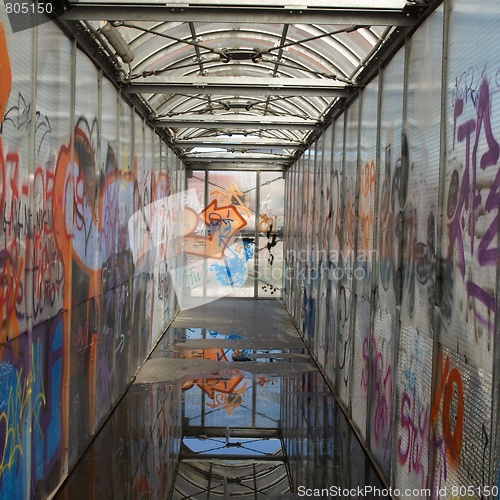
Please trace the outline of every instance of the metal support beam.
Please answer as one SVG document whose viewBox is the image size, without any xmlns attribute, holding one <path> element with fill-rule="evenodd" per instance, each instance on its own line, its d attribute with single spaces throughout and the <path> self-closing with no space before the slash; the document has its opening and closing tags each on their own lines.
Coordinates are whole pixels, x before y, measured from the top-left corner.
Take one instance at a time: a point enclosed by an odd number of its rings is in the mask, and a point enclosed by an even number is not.
<svg viewBox="0 0 500 500">
<path fill-rule="evenodd" d="M 304 121 L 304 123 L 277 122 L 273 121 L 268 122 L 269 117 L 263 117 L 262 120 L 266 120 L 265 122 L 257 123 L 253 121 L 249 121 L 242 117 L 240 120 L 231 121 L 223 120 L 219 120 L 220 116 L 212 115 L 214 122 L 208 124 L 206 121 L 193 119 L 192 120 L 186 119 L 181 120 L 177 119 L 168 119 L 153 121 L 152 126 L 156 128 L 186 128 L 209 129 L 229 130 L 233 133 L 239 133 L 239 131 L 248 131 L 271 130 L 275 129 L 280 130 L 321 130 L 322 124 L 318 122 L 310 121 Z"/>
<path fill-rule="evenodd" d="M 308 78 L 284 78 L 246 77 L 182 77 L 170 78 L 162 76 L 150 76 L 140 80 L 141 83 L 133 83 L 123 87 L 123 91 L 130 94 L 139 93 L 149 94 L 154 93 L 158 94 L 209 95 L 281 96 L 322 97 L 332 97 L 345 98 L 352 97 L 356 87 L 345 86 L 332 79 Z"/>
<path fill-rule="evenodd" d="M 252 130 L 279 129 L 280 130 L 317 130 L 321 128 L 322 124 L 315 120 L 311 120 L 282 116 L 260 116 L 240 114 L 234 114 L 230 115 L 193 115 L 181 117 L 174 117 L 164 118 L 157 120 L 152 124 L 156 127 L 194 128 L 209 129 L 213 129 Z"/>
<path fill-rule="evenodd" d="M 214 161 L 219 162 L 233 162 L 231 163 L 250 162 L 255 164 L 262 163 L 276 163 L 287 164 L 292 160 L 292 156 L 274 156 L 270 155 L 266 156 L 246 155 L 226 155 L 228 156 L 214 154 L 209 156 L 183 155 L 182 159 L 185 164 L 195 163 L 212 162 Z"/>
<path fill-rule="evenodd" d="M 213 139 L 193 140 L 174 140 L 171 144 L 173 148 L 216 148 L 216 147 L 232 149 L 252 149 L 250 150 L 259 149 L 305 149 L 306 145 L 299 141 L 287 141 L 270 139 L 264 138 L 256 139 L 253 137 L 244 138 L 246 137 L 226 137 L 222 138 L 218 137 L 214 137 Z"/>
<path fill-rule="evenodd" d="M 290 165 L 292 160 L 283 161 L 278 159 L 268 159 L 259 161 L 258 159 L 250 158 L 248 160 L 240 159 L 235 160 L 222 158 L 205 161 L 206 160 L 199 160 L 188 158 L 183 158 L 183 161 L 186 167 L 192 170 L 204 169 L 202 168 L 198 168 L 199 165 L 205 165 L 205 169 L 213 169 L 213 165 L 225 165 L 226 168 L 235 168 L 239 170 L 245 167 L 248 171 L 250 164 L 254 170 L 265 170 L 272 169 L 285 170 Z"/>
<path fill-rule="evenodd" d="M 215 161 L 214 162 L 186 163 L 186 168 L 193 170 L 245 170 L 254 171 L 258 170 L 265 171 L 278 171 L 280 172 L 285 171 L 289 168 L 290 164 L 281 164 L 270 160 L 268 164 L 264 163 L 245 162 Z"/>
<path fill-rule="evenodd" d="M 65 20 L 106 20 L 168 22 L 241 23 L 264 24 L 289 24 L 348 25 L 405 26 L 412 26 L 417 19 L 413 14 L 395 10 L 388 11 L 369 9 L 347 9 L 298 5 L 286 6 L 264 6 L 260 3 L 259 8 L 244 6 L 237 7 L 220 5 L 208 6 L 196 6 L 189 3 L 169 5 L 147 5 L 136 3 L 89 5 L 80 2 L 73 3 L 71 8 L 60 17 Z M 298 3 L 306 4 L 306 1 Z"/>
<path fill-rule="evenodd" d="M 219 154 L 216 153 L 212 154 L 185 154 L 181 156 L 184 163 L 188 164 L 191 162 L 218 161 L 244 162 L 261 163 L 280 162 L 284 164 L 292 162 L 293 156 L 289 155 L 274 155 L 270 154 L 264 155 L 260 155 L 241 153 L 226 153 L 228 154 L 221 153 Z"/>
</svg>

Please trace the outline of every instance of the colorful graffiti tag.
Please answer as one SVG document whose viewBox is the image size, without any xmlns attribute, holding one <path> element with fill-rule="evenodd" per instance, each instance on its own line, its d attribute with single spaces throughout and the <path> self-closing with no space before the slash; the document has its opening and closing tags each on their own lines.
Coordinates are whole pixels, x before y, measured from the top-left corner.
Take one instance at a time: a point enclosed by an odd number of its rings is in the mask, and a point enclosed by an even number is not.
<svg viewBox="0 0 500 500">
<path fill-rule="evenodd" d="M 244 402 L 244 397 L 248 383 L 240 373 L 236 372 L 235 374 L 231 375 L 209 378 L 203 378 L 186 381 L 183 383 L 182 390 L 189 391 L 195 384 L 207 395 L 210 400 L 206 403 L 209 408 L 215 409 L 220 408 L 225 411 L 230 415 Z M 182 357 L 191 359 L 193 358 L 208 359 L 218 361 L 229 361 L 226 350 L 222 349 L 200 349 L 192 351 L 183 351 Z"/>
<path fill-rule="evenodd" d="M 126 223 L 134 211 L 157 197 L 170 194 L 170 174 L 162 167 L 144 164 L 135 157 L 133 170 L 121 169 L 116 153 L 116 141 L 108 141 L 102 134 L 96 117 L 78 116 L 64 141 L 56 142 L 53 117 L 36 110 L 29 97 L 18 89 L 18 75 L 12 74 L 8 39 L 0 23 L 0 369 L 0 497 L 46 496 L 56 488 L 68 463 L 73 464 L 130 380 L 135 366 L 142 361 L 158 333 L 172 317 L 170 283 L 166 280 L 167 270 L 151 259 L 139 269 L 133 263 Z M 29 141 L 34 141 L 35 163 L 28 159 Z M 140 328 L 133 334 L 131 325 L 135 317 Z M 104 161 L 98 161 L 97 150 Z M 71 120 L 68 108 L 66 120 Z"/>
</svg>

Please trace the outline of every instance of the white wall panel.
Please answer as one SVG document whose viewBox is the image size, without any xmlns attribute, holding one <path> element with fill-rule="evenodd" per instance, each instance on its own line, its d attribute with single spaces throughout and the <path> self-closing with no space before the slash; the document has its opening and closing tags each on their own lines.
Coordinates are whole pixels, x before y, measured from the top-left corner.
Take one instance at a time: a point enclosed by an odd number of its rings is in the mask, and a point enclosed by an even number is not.
<svg viewBox="0 0 500 500">
<path fill-rule="evenodd" d="M 33 187 L 32 178 L 34 174 L 33 157 L 33 142 L 35 115 L 33 89 L 33 38 L 35 34 L 33 30 L 27 30 L 12 34 L 7 17 L 2 6 L 0 10 L 1 42 L 0 53 L 2 68 L 2 81 L 0 91 L 0 119 L 2 119 L 0 159 L 1 163 L 0 182 L 0 253 L 2 260 L 1 278 L 9 286 L 3 287 L 0 308 L 1 316 L 5 319 L 0 330 L 0 343 L 17 337 L 28 330 L 31 306 L 37 313 L 36 321 L 41 320 L 39 300 L 35 297 L 31 305 L 30 295 L 34 292 L 37 296 L 45 294 L 40 289 L 43 278 L 38 270 L 31 271 L 36 263 L 31 261 L 31 244 L 29 234 L 29 217 L 32 210 L 30 196 Z M 40 258 L 41 251 L 39 248 L 34 258 Z M 36 274 L 37 283 L 31 287 Z"/>
<path fill-rule="evenodd" d="M 497 76 L 499 57 L 492 40 L 496 32 L 495 18 L 499 11 L 497 2 L 485 1 L 471 21 L 471 8 L 467 2 L 455 1 L 452 6 L 450 25 L 450 41 L 446 97 L 446 172 L 443 203 L 444 223 L 441 254 L 444 261 L 443 278 L 445 282 L 440 300 L 443 323 L 440 338 L 443 344 L 460 352 L 477 365 L 491 372 L 493 336 L 495 320 L 495 287 L 498 229 L 497 225 L 499 208 L 498 197 L 500 121 Z M 474 37 L 474 43 L 470 44 L 470 37 Z"/>
<path fill-rule="evenodd" d="M 98 318 L 97 333 L 94 338 L 94 344 L 96 352 L 96 365 L 95 382 L 96 386 L 95 401 L 95 416 L 96 422 L 101 422 L 109 411 L 112 405 L 121 395 L 113 393 L 115 386 L 113 379 L 115 352 L 121 341 L 116 331 L 116 274 L 115 270 L 118 266 L 117 257 L 117 233 L 119 208 L 118 203 L 117 163 L 118 123 L 117 118 L 119 110 L 118 105 L 118 94 L 116 89 L 109 81 L 102 79 L 100 74 L 99 79 L 101 101 L 99 113 L 99 126 L 101 134 L 99 152 L 99 156 L 96 160 L 98 204 L 98 222 L 97 226 L 99 234 L 97 253 L 100 271 L 100 291 L 98 299 Z"/>
<path fill-rule="evenodd" d="M 328 232 L 330 224 L 331 206 L 330 192 L 331 174 L 331 130 L 325 132 L 319 142 L 321 151 L 318 159 L 321 159 L 319 166 L 321 172 L 320 177 L 320 205 L 321 209 L 318 224 L 318 268 L 320 283 L 318 302 L 317 315 L 316 343 L 317 349 L 317 358 L 320 364 L 324 369 L 326 365 L 326 358 L 328 335 L 328 316 L 329 294 L 329 236 Z"/>
<path fill-rule="evenodd" d="M 436 75 L 441 75 L 443 26 L 443 9 L 441 8 L 422 26 L 412 38 L 409 48 L 408 83 L 406 99 L 405 132 L 403 136 L 403 159 L 408 168 L 407 198 L 403 213 L 402 300 L 400 323 L 400 336 L 397 383 L 397 397 L 395 439 L 396 444 L 395 461 L 395 485 L 399 487 L 424 488 L 433 472 L 429 470 L 429 458 L 432 454 L 430 415 L 431 410 L 433 341 L 435 330 L 435 314 L 436 250 L 440 170 L 441 81 Z"/>
<path fill-rule="evenodd" d="M 72 192 L 65 191 L 65 207 L 73 207 L 69 234 L 72 238 L 71 295 L 72 303 L 71 322 L 70 360 L 74 368 L 70 381 L 69 395 L 72 402 L 69 413 L 69 462 L 74 463 L 87 445 L 96 427 L 94 391 L 96 389 L 94 381 L 93 348 L 97 331 L 99 264 L 98 244 L 99 240 L 99 170 L 98 166 L 100 149 L 99 110 L 100 90 L 98 84 L 98 71 L 88 57 L 77 51 L 76 56 L 76 80 L 78 84 L 75 89 L 74 137 L 73 162 L 69 162 L 66 176 L 73 179 Z"/>
<path fill-rule="evenodd" d="M 499 164 L 500 114 L 497 76 L 500 60 L 494 41 L 498 36 L 497 28 L 500 9 L 499 3 L 486 0 L 474 8 L 467 2 L 456 0 L 451 5 L 445 97 L 446 151 L 442 191 L 441 272 L 442 285 L 438 299 L 441 323 L 439 333 L 442 360 L 450 359 L 450 370 L 440 373 L 438 387 L 444 389 L 434 401 L 439 425 L 437 435 L 442 441 L 441 460 L 436 462 L 436 478 L 444 465 L 449 471 L 445 484 L 493 485 L 497 482 L 498 451 L 494 451 L 491 464 L 489 453 L 480 452 L 494 440 L 491 425 L 491 414 L 498 405 L 493 396 L 491 375 L 494 369 L 494 348 L 498 338 L 498 288 L 498 244 L 500 197 L 499 191 L 500 169 Z M 453 404 L 447 403 L 452 386 L 454 391 Z"/>
<path fill-rule="evenodd" d="M 341 350 L 339 328 L 340 317 L 338 307 L 340 291 L 340 284 L 343 274 L 343 270 L 341 266 L 341 240 L 342 220 L 344 173 L 344 119 L 341 117 L 335 121 L 333 135 L 333 156 L 331 194 L 332 200 L 332 212 L 330 236 L 330 261 L 331 291 L 331 303 L 329 313 L 329 335 L 334 340 L 328 362 L 332 369 L 327 372 L 332 384 L 337 385 L 342 383 L 341 377 L 338 376 L 338 368 L 341 361 L 340 354 Z"/>
<path fill-rule="evenodd" d="M 377 141 L 378 119 L 378 79 L 376 79 L 363 91 L 362 100 L 360 138 L 360 146 L 358 197 L 357 247 L 354 277 L 356 281 L 354 312 L 353 318 L 354 354 L 352 393 L 352 417 L 362 436 L 366 439 L 368 416 L 368 396 L 370 375 L 369 371 L 370 343 L 372 335 L 372 305 L 373 266 L 376 262 L 376 253 L 374 246 L 375 222 L 375 204 L 377 181 Z"/>
<path fill-rule="evenodd" d="M 467 485 L 476 488 L 476 497 L 480 497 L 479 487 L 498 487 L 498 362 L 498 325 L 500 260 L 498 256 L 500 125 L 497 75 L 500 64 L 496 41 L 500 6 L 492 0 L 471 3 L 464 0 L 448 0 L 431 14 L 363 91 L 360 120 L 355 119 L 352 102 L 335 121 L 331 191 L 330 255 L 344 253 L 343 271 L 353 265 L 348 253 L 351 233 L 357 255 L 374 250 L 362 264 L 369 272 L 353 283 L 331 275 L 327 290 L 321 285 L 318 324 L 324 326 L 324 306 L 329 310 L 325 372 L 340 401 L 351 411 L 352 422 L 383 474 L 386 484 L 399 488 L 432 488 L 431 498 L 443 497 L 459 498 Z M 293 205 L 291 217 L 303 218 L 304 200 Z M 353 371 L 349 367 L 349 333 L 353 333 Z M 304 283 L 300 296 L 311 296 L 313 281 Z M 297 248 L 311 249 L 311 239 L 307 236 Z M 343 262 L 330 259 L 331 271 Z M 363 481 L 358 470 L 351 480 Z M 354 130 L 360 125 L 359 143 Z M 321 176 L 315 175 L 316 183 L 323 184 Z M 307 169 L 308 159 L 298 160 Z M 358 168 L 359 182 L 352 181 Z M 352 160 L 359 149 L 360 161 Z"/>
<path fill-rule="evenodd" d="M 339 376 L 338 383 L 339 396 L 346 406 L 350 406 L 353 363 L 354 334 L 353 330 L 354 308 L 354 300 L 356 261 L 357 206 L 358 149 L 359 115 L 360 100 L 356 98 L 346 112 L 346 121 L 344 153 L 343 201 L 341 205 L 341 250 L 339 255 L 341 262 L 341 274 L 339 282 L 339 292 L 337 306 L 339 318 L 338 327 L 338 344 L 339 348 L 338 359 Z"/>
<path fill-rule="evenodd" d="M 393 429 L 394 368 L 398 329 L 397 306 L 399 302 L 398 291 L 398 273 L 400 254 L 401 222 L 400 218 L 406 201 L 405 182 L 407 170 L 402 158 L 401 143 L 403 113 L 404 50 L 400 50 L 384 71 L 382 80 L 380 148 L 380 173 L 378 189 L 378 281 L 371 351 L 372 389 L 370 400 L 370 447 L 388 478 L 391 464 L 391 452 Z"/>
<path fill-rule="evenodd" d="M 0 419 L 6 426 L 0 437 L 0 456 L 8 457 L 0 468 L 0 498 L 44 498 L 51 495 L 77 461 L 98 427 L 124 392 L 135 371 L 152 347 L 153 329 L 157 338 L 161 322 L 153 323 L 151 294 L 157 289 L 154 273 L 139 273 L 131 253 L 128 222 L 139 202 L 139 187 L 150 186 L 155 147 L 159 152 L 159 138 L 138 116 L 133 124 L 132 109 L 122 101 L 117 90 L 52 22 L 13 34 L 2 4 L 0 12 L 0 283 L 0 355 L 3 379 L 0 388 Z M 173 307 L 157 316 L 171 318 L 174 313 L 170 283 L 163 292 Z M 109 467 L 117 475 L 109 480 L 119 481 L 120 467 Z M 134 128 L 139 131 L 140 146 L 134 145 Z M 87 485 L 90 496 L 94 494 L 92 485 Z M 135 150 L 141 161 L 134 160 Z"/>
</svg>

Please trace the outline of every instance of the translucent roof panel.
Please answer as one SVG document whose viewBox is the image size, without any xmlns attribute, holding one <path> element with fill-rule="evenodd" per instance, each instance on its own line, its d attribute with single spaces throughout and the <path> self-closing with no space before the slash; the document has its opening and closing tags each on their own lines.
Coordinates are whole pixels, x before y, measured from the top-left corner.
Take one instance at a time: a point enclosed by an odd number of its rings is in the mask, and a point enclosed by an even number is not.
<svg viewBox="0 0 500 500">
<path fill-rule="evenodd" d="M 67 13 L 63 17 L 78 37 L 86 36 L 109 56 L 108 74 L 112 74 L 125 93 L 137 96 L 144 107 L 143 112 L 156 128 L 161 129 L 179 155 L 186 158 L 193 153 L 188 141 L 209 141 L 218 137 L 247 136 L 279 140 L 290 161 L 318 136 L 338 106 L 355 94 L 372 76 L 390 47 L 395 45 L 430 8 L 426 0 L 339 0 L 327 3 L 310 0 L 266 0 L 265 5 L 251 0 L 215 0 L 209 4 L 204 0 L 148 0 L 144 2 L 136 0 L 69 0 Z M 86 30 L 76 30 L 76 23 L 84 23 Z M 235 138 L 233 146 L 238 146 L 240 141 Z"/>
</svg>

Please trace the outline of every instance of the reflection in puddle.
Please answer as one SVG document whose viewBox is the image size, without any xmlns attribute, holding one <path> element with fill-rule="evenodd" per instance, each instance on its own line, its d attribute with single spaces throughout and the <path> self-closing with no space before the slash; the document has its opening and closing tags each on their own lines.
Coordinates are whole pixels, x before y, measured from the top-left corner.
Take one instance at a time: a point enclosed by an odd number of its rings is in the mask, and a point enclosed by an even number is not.
<svg viewBox="0 0 500 500">
<path fill-rule="evenodd" d="M 236 333 L 236 328 L 233 326 L 230 331 L 230 333 L 224 333 L 217 331 L 205 328 L 197 328 L 175 329 L 180 331 L 181 338 L 186 340 L 193 339 L 217 339 L 240 340 L 246 338 L 241 335 Z"/>
<path fill-rule="evenodd" d="M 225 333 L 204 328 L 176 328 L 168 331 L 140 372 L 136 383 L 131 386 L 56 498 L 184 499 L 227 498 L 295 498 L 299 487 L 326 488 L 333 486 L 352 488 L 368 484 L 382 488 L 381 483 L 320 373 L 312 366 L 304 348 L 266 348 L 232 329 Z M 207 341 L 216 343 L 217 347 L 207 347 Z"/>
<path fill-rule="evenodd" d="M 230 436 L 230 429 L 226 428 L 227 435 L 225 438 L 207 437 L 209 436 L 191 437 L 187 436 L 183 438 L 183 445 L 193 453 L 198 453 L 205 456 L 212 455 L 219 457 L 226 456 L 234 459 L 240 457 L 277 456 L 282 450 L 281 442 L 279 439 L 265 438 L 246 438 L 242 437 L 234 438 Z"/>
<path fill-rule="evenodd" d="M 183 382 L 184 422 L 190 425 L 199 426 L 236 427 L 250 427 L 263 426 L 267 428 L 272 427 L 277 427 L 280 417 L 280 379 L 258 376 L 245 376 L 241 373 L 237 372 L 231 377 L 190 380 Z"/>
<path fill-rule="evenodd" d="M 234 348 L 236 349 L 227 348 L 191 349 L 187 348 L 177 349 L 174 348 L 174 357 L 178 357 L 186 359 L 205 359 L 217 361 L 231 362 L 245 362 L 249 361 L 266 362 L 271 362 L 284 359 L 287 354 L 276 350 L 264 350 L 242 349 Z"/>
</svg>

